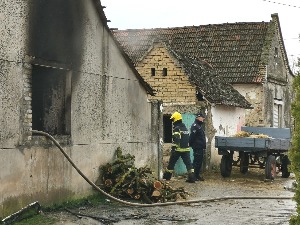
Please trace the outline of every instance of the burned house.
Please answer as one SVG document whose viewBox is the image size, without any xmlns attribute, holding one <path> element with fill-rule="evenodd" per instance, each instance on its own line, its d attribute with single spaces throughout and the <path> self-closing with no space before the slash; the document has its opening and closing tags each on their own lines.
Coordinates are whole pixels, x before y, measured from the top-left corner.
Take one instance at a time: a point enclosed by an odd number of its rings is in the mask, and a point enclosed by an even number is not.
<svg viewBox="0 0 300 225">
<path fill-rule="evenodd" d="M 13 1 L 2 2 L 0 12 L 1 21 L 0 58 L 0 94 L 1 98 L 0 123 L 0 180 L 0 217 L 2 218 L 32 202 L 38 201 L 43 205 L 55 203 L 86 196 L 92 193 L 92 187 L 78 174 L 53 143 L 46 137 L 33 132 L 35 130 L 46 132 L 54 137 L 61 145 L 77 166 L 90 180 L 95 181 L 99 176 L 99 167 L 113 159 L 117 147 L 121 147 L 123 151 L 134 155 L 137 166 L 150 166 L 158 175 L 160 168 L 159 158 L 160 152 L 160 102 L 148 100 L 148 95 L 154 95 L 153 89 L 146 83 L 133 66 L 130 60 L 114 39 L 107 25 L 107 20 L 100 2 L 95 0 L 64 1 L 54 0 Z"/>
</svg>

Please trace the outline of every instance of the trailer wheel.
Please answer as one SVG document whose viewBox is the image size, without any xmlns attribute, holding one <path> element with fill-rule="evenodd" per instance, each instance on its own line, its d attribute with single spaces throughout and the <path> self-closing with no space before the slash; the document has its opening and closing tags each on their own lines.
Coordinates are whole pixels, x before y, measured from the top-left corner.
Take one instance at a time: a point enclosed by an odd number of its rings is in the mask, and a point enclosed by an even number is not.
<svg viewBox="0 0 300 225">
<path fill-rule="evenodd" d="M 282 178 L 288 178 L 290 175 L 290 173 L 288 169 L 288 165 L 290 164 L 290 161 L 287 155 L 285 155 L 282 157 L 281 168 L 282 174 Z"/>
<path fill-rule="evenodd" d="M 271 155 L 270 154 L 267 158 L 265 168 L 265 175 L 266 179 L 274 180 L 274 179 L 276 175 L 276 161 L 275 156 Z"/>
<path fill-rule="evenodd" d="M 221 161 L 220 169 L 221 173 L 222 176 L 225 177 L 229 177 L 231 173 L 232 167 L 232 161 L 230 155 L 223 155 Z"/>
<path fill-rule="evenodd" d="M 244 174 L 247 172 L 248 172 L 249 162 L 249 153 L 247 153 L 242 151 L 239 153 L 240 159 L 240 172 Z"/>
</svg>

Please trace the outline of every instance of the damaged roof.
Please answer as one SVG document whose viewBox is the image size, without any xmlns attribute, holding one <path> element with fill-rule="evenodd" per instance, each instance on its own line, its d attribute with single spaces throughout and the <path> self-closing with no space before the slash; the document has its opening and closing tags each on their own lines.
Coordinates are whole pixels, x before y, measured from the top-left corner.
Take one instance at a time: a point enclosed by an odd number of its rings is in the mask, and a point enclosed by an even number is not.
<svg viewBox="0 0 300 225">
<path fill-rule="evenodd" d="M 213 66 L 217 74 L 221 75 L 229 83 L 259 83 L 265 80 L 259 72 L 259 66 L 267 64 L 271 43 L 277 29 L 281 38 L 283 48 L 282 51 L 284 56 L 285 66 L 291 71 L 289 66 L 280 28 L 279 19 L 277 14 L 272 14 L 272 20 L 269 22 L 245 22 L 233 23 L 215 24 L 169 28 L 140 29 L 118 30 L 113 31 L 114 35 L 123 47 L 134 63 L 137 63 L 146 53 L 149 48 L 155 40 L 166 40 L 169 45 L 177 52 L 188 57 L 202 61 L 206 61 Z"/>
<path fill-rule="evenodd" d="M 177 52 L 170 47 L 166 44 L 166 48 L 169 52 L 173 58 L 175 58 L 184 71 L 188 76 L 190 82 L 196 86 L 198 91 L 206 98 L 208 102 L 218 105 L 224 105 L 245 108 L 252 108 L 251 104 L 236 90 L 229 83 L 225 82 L 207 62 L 198 60 L 192 59 Z"/>
</svg>

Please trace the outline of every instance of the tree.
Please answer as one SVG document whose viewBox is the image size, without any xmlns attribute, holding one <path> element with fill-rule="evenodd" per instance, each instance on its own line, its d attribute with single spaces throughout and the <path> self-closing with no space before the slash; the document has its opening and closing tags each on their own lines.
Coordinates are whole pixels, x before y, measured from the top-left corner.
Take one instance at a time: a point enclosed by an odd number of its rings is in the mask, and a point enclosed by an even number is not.
<svg viewBox="0 0 300 225">
<path fill-rule="evenodd" d="M 300 187 L 299 183 L 300 179 L 300 73 L 299 69 L 298 69 L 295 75 L 296 75 L 293 84 L 293 88 L 295 96 L 294 95 L 294 100 L 292 106 L 292 115 L 294 119 L 294 128 L 292 140 L 292 147 L 290 151 L 289 152 L 289 157 L 291 160 L 291 168 L 295 175 L 296 181 L 297 186 L 294 198 L 297 204 L 297 215 L 293 216 L 292 217 L 290 221 L 290 225 L 299 225 L 300 223 Z M 298 60 L 297 67 L 300 68 L 300 58 L 298 58 Z"/>
</svg>

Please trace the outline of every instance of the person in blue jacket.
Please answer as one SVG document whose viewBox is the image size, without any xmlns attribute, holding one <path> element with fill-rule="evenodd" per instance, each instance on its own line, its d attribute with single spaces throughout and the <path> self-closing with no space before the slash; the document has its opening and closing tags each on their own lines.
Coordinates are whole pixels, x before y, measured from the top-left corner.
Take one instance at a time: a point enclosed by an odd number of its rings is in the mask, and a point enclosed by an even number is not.
<svg viewBox="0 0 300 225">
<path fill-rule="evenodd" d="M 194 171 L 190 156 L 189 139 L 189 132 L 185 125 L 182 121 L 182 117 L 180 113 L 178 112 L 174 112 L 176 113 L 173 113 L 170 119 L 172 119 L 173 123 L 172 146 L 171 153 L 168 165 L 163 175 L 163 179 L 170 180 L 172 176 L 176 162 L 181 157 L 185 165 L 188 172 L 188 178 L 185 182 L 195 183 L 195 180 Z"/>
<path fill-rule="evenodd" d="M 203 162 L 204 155 L 206 148 L 206 138 L 204 129 L 204 125 L 205 115 L 201 112 L 197 114 L 194 122 L 191 126 L 190 132 L 189 143 L 189 144 L 191 148 L 192 146 L 194 159 L 193 160 L 194 173 L 197 181 L 204 181 L 204 177 L 200 175 L 201 169 Z"/>
</svg>

